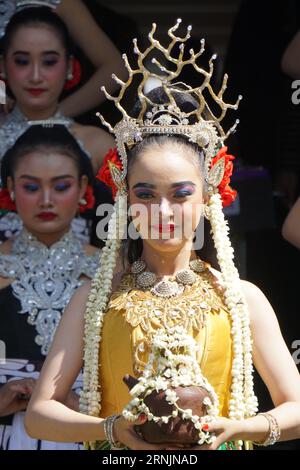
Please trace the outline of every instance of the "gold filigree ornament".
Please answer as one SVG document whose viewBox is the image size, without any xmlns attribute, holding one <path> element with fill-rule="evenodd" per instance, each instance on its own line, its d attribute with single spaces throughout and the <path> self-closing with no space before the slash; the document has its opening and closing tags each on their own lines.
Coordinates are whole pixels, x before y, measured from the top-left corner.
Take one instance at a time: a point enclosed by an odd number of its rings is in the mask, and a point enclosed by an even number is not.
<svg viewBox="0 0 300 470">
<path fill-rule="evenodd" d="M 201 269 L 200 260 L 196 267 L 200 270 L 196 282 L 192 285 L 187 285 L 180 295 L 175 297 L 158 297 L 149 289 L 142 290 L 136 286 L 136 274 L 128 274 L 124 276 L 116 291 L 113 293 L 109 302 L 108 308 L 123 311 L 125 320 L 134 328 L 139 327 L 143 333 L 142 338 L 138 340 L 133 350 L 134 364 L 134 372 L 139 375 L 145 366 L 145 359 L 150 352 L 154 336 L 159 328 L 167 328 L 182 327 L 187 331 L 193 331 L 198 332 L 206 325 L 209 313 L 217 313 L 224 308 L 223 294 L 222 290 L 216 288 L 215 283 L 216 281 L 209 269 L 209 265 L 204 263 Z"/>
<path fill-rule="evenodd" d="M 117 97 L 112 96 L 102 87 L 107 99 L 112 100 L 123 116 L 121 120 L 114 128 L 98 113 L 103 124 L 115 135 L 117 147 L 122 163 L 122 171 L 116 177 L 116 183 L 123 186 L 127 172 L 127 151 L 148 136 L 153 135 L 174 135 L 187 137 L 190 142 L 198 144 L 205 156 L 204 175 L 210 191 L 214 192 L 224 176 L 225 162 L 223 157 L 212 169 L 212 160 L 229 135 L 235 131 L 238 121 L 226 133 L 221 124 L 229 108 L 236 110 L 242 97 L 240 95 L 235 104 L 226 103 L 222 98 L 227 87 L 228 75 L 224 75 L 222 86 L 218 93 L 214 92 L 211 85 L 216 55 L 211 56 L 207 70 L 197 65 L 197 61 L 204 51 L 205 41 L 201 39 L 199 52 L 195 53 L 193 49 L 190 49 L 188 58 L 184 58 L 186 44 L 189 38 L 192 27 L 188 26 L 185 37 L 175 36 L 182 20 L 178 19 L 175 25 L 167 31 L 171 40 L 168 47 L 164 47 L 154 36 L 156 29 L 156 23 L 152 24 L 152 29 L 148 36 L 151 45 L 143 52 L 139 49 L 136 38 L 133 40 L 135 53 L 137 57 L 137 68 L 132 68 L 125 53 L 123 57 L 129 76 L 127 83 L 121 80 L 115 75 L 111 76 L 122 87 Z M 141 76 L 137 91 L 140 112 L 136 118 L 129 115 L 121 103 L 136 76 Z M 165 104 L 155 103 L 144 93 L 146 82 L 152 78 L 159 82 L 168 100 Z M 181 82 L 177 82 L 185 66 L 192 66 L 199 75 L 200 86 L 194 88 Z M 190 112 L 184 112 L 178 107 L 175 97 L 179 93 L 192 96 L 197 102 L 198 106 Z M 208 99 L 220 110 L 218 115 L 212 111 L 211 107 L 205 98 L 204 94 L 208 94 Z M 173 70 L 163 65 L 156 57 L 150 58 L 156 53 L 163 56 L 165 61 Z M 175 58 L 173 48 L 179 43 L 179 52 Z M 150 60 L 151 65 L 148 69 L 146 65 Z M 153 67 L 158 70 L 153 72 Z"/>
<path fill-rule="evenodd" d="M 108 165 L 111 176 L 121 195 L 125 195 L 127 194 L 127 190 L 126 183 L 122 176 L 122 172 L 118 167 L 117 165 L 110 161 L 108 161 Z"/>
</svg>

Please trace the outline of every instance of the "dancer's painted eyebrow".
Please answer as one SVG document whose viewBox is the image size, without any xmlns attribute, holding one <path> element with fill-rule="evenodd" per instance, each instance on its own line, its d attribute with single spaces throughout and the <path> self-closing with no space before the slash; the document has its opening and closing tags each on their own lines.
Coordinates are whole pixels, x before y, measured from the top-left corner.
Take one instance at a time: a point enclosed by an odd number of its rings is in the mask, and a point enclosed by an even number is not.
<svg viewBox="0 0 300 470">
<path fill-rule="evenodd" d="M 172 184 L 172 188 L 173 186 L 174 188 L 188 185 L 195 187 L 196 187 L 196 184 L 191 181 L 183 181 L 181 182 L 180 182 Z"/>
<path fill-rule="evenodd" d="M 51 178 L 52 181 L 54 181 L 62 179 L 74 179 L 76 178 L 72 175 L 71 175 L 65 174 L 67 175 L 63 175 Z M 28 175 L 22 175 L 18 178 L 21 179 L 29 179 L 38 181 L 41 179 L 37 177 L 36 176 Z"/>
<path fill-rule="evenodd" d="M 60 53 L 58 51 L 54 50 L 47 50 L 42 52 L 43 55 L 54 54 L 52 55 L 60 56 Z M 17 55 L 30 55 L 30 53 L 29 51 L 17 50 L 15 51 L 14 51 L 12 55 L 14 56 Z"/>
<path fill-rule="evenodd" d="M 149 183 L 140 182 L 133 186 L 133 189 L 142 188 L 155 189 L 156 187 L 156 186 Z"/>
<path fill-rule="evenodd" d="M 138 183 L 132 187 L 134 188 L 132 189 L 142 188 L 140 187 L 151 189 L 156 189 L 156 186 L 152 184 L 148 183 L 146 183 L 140 182 L 142 183 Z M 184 181 L 180 182 L 174 183 L 170 186 L 173 188 L 182 187 L 180 186 L 190 185 L 194 187 L 197 185 L 191 181 Z"/>
</svg>

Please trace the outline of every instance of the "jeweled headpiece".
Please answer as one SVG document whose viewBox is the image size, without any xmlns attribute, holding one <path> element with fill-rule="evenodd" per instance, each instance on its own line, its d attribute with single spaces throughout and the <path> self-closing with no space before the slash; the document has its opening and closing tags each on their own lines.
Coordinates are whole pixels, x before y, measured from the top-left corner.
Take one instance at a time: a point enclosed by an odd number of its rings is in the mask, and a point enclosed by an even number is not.
<svg viewBox="0 0 300 470">
<path fill-rule="evenodd" d="M 0 0 L 0 38 L 5 34 L 5 30 L 7 25 L 14 14 L 22 9 L 30 7 L 40 7 L 45 6 L 54 9 L 58 6 L 61 0 L 25 0 L 21 1 L 15 0 Z"/>
<path fill-rule="evenodd" d="M 148 136 L 155 135 L 175 135 L 184 136 L 191 142 L 199 145 L 205 156 L 205 179 L 209 186 L 216 188 L 223 178 L 226 160 L 222 159 L 211 169 L 212 160 L 227 138 L 236 128 L 238 121 L 226 132 L 221 125 L 228 109 L 237 109 L 241 95 L 235 104 L 229 104 L 224 101 L 223 96 L 227 86 L 228 75 L 224 76 L 223 83 L 220 91 L 216 94 L 211 85 L 216 55 L 213 55 L 209 62 L 209 70 L 205 70 L 197 64 L 197 60 L 204 52 L 204 40 L 201 41 L 200 51 L 196 53 L 191 48 L 188 59 L 184 57 L 186 43 L 190 37 L 191 26 L 188 27 L 185 37 L 179 37 L 175 34 L 182 20 L 178 19 L 175 25 L 167 31 L 171 41 L 167 48 L 163 46 L 153 37 L 156 30 L 156 24 L 153 24 L 152 29 L 149 34 L 150 46 L 142 53 L 134 39 L 134 51 L 137 56 L 137 68 L 133 70 L 125 53 L 123 58 L 130 77 L 125 83 L 113 74 L 114 80 L 122 87 L 117 97 L 111 96 L 103 86 L 102 88 L 107 98 L 112 101 L 123 116 L 120 122 L 113 128 L 103 117 L 100 113 L 98 115 L 103 123 L 115 135 L 118 151 L 120 155 L 123 167 L 121 171 L 115 168 L 112 175 L 118 187 L 122 187 L 127 173 L 127 151 Z M 142 76 L 137 90 L 140 111 L 136 118 L 129 115 L 121 103 L 127 90 L 129 90 L 135 76 Z M 165 104 L 155 103 L 145 92 L 146 82 L 153 77 L 161 82 L 161 87 L 167 99 Z M 187 66 L 192 66 L 203 80 L 199 86 L 194 88 L 179 81 L 182 70 Z M 195 98 L 198 107 L 189 112 L 182 111 L 175 100 L 178 93 Z M 157 58 L 151 58 L 152 66 L 157 68 L 157 73 L 149 69 L 145 63 L 156 51 L 161 54 L 170 66 L 164 66 Z M 218 107 L 220 111 L 218 115 L 209 104 L 208 100 Z M 179 52 L 175 58 L 174 49 L 175 44 L 179 44 Z M 204 98 L 206 93 L 208 99 Z"/>
<path fill-rule="evenodd" d="M 42 126 L 48 128 L 55 127 L 53 126 L 59 125 L 64 126 L 68 128 L 70 125 L 70 119 L 65 119 L 62 117 L 53 117 L 48 119 L 42 120 L 35 120 L 27 121 L 27 123 L 28 127 L 33 126 Z"/>
</svg>

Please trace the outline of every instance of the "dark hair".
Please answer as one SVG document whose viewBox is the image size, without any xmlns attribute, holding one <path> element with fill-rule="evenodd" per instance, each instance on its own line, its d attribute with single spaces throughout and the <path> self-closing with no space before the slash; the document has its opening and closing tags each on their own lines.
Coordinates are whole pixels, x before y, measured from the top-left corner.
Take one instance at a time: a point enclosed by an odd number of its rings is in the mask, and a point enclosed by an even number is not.
<svg viewBox="0 0 300 470">
<path fill-rule="evenodd" d="M 67 56 L 72 55 L 72 42 L 67 28 L 65 24 L 55 12 L 51 8 L 45 7 L 27 7 L 18 12 L 13 15 L 5 29 L 5 34 L 1 41 L 0 51 L 2 55 L 6 55 L 12 41 L 12 39 L 17 30 L 22 27 L 47 25 L 53 29 L 63 44 L 66 50 Z"/>
<path fill-rule="evenodd" d="M 176 104 L 181 111 L 187 113 L 191 112 L 199 107 L 199 102 L 194 94 L 188 93 L 188 89 L 180 83 L 173 87 L 175 88 L 170 87 L 169 91 L 176 103 Z M 156 87 L 146 94 L 146 97 L 152 101 L 156 105 L 164 105 L 169 102 L 169 98 L 166 92 L 163 87 Z M 133 114 L 136 118 L 141 109 L 141 104 L 138 99 L 133 109 Z M 147 103 L 147 112 L 153 107 Z M 189 123 L 192 124 L 196 121 L 189 119 Z"/>
<path fill-rule="evenodd" d="M 93 182 L 93 170 L 90 158 L 81 148 L 73 136 L 64 125 L 54 125 L 50 127 L 46 127 L 42 125 L 32 125 L 29 129 L 20 136 L 15 143 L 5 154 L 2 160 L 1 167 L 1 178 L 3 187 L 7 188 L 7 181 L 8 177 L 13 177 L 16 166 L 21 159 L 33 151 L 53 151 L 66 156 L 72 159 L 78 169 L 79 174 L 79 178 L 85 174 L 88 178 L 91 185 Z"/>
<path fill-rule="evenodd" d="M 138 155 L 154 144 L 163 145 L 168 142 L 186 146 L 199 155 L 199 166 L 201 169 L 201 150 L 198 145 L 189 141 L 188 138 L 182 135 L 165 135 L 153 134 L 145 138 L 128 152 L 128 172 L 136 160 Z M 141 257 L 143 248 L 143 243 L 141 238 L 134 240 L 130 238 L 123 243 L 123 258 L 127 257 L 129 263 L 132 263 Z M 183 93 L 184 89 L 172 92 L 172 95 L 181 111 L 188 113 L 196 109 L 199 105 L 196 99 L 191 94 Z M 146 95 L 152 102 L 158 105 L 164 104 L 170 100 L 162 87 L 157 87 L 151 91 Z M 137 117 L 141 108 L 140 102 L 139 100 L 133 109 L 133 115 Z M 150 110 L 151 106 L 149 104 L 146 112 Z M 190 120 L 190 124 L 193 124 L 195 121 Z M 128 182 L 128 174 L 127 175 L 127 184 Z"/>
</svg>

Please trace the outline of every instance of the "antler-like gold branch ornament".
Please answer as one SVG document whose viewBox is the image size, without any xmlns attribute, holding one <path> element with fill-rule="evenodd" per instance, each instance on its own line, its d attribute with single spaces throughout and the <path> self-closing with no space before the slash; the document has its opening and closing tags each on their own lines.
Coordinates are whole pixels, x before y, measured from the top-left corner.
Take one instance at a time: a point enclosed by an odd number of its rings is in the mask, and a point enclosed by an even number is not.
<svg viewBox="0 0 300 470">
<path fill-rule="evenodd" d="M 187 137 L 190 142 L 198 144 L 205 154 L 205 179 L 211 189 L 219 185 L 224 173 L 225 163 L 222 158 L 211 170 L 212 159 L 229 135 L 234 132 L 239 120 L 226 133 L 221 124 L 226 115 L 228 109 L 237 109 L 242 96 L 239 96 L 235 104 L 224 103 L 223 96 L 227 86 L 228 75 L 224 76 L 222 87 L 216 95 L 210 84 L 213 75 L 215 55 L 209 60 L 209 69 L 205 70 L 196 64 L 197 60 L 203 53 L 205 49 L 205 40 L 201 40 L 200 51 L 196 53 L 190 48 L 188 59 L 184 59 L 185 46 L 189 38 L 192 27 L 188 26 L 186 35 L 181 37 L 175 35 L 182 19 L 178 19 L 175 25 L 167 31 L 171 41 L 167 48 L 163 47 L 154 36 L 156 29 L 156 24 L 152 24 L 152 29 L 148 36 L 151 45 L 143 52 L 140 51 L 136 39 L 133 40 L 134 46 L 134 51 L 137 56 L 137 68 L 133 69 L 129 63 L 127 56 L 123 55 L 124 62 L 129 74 L 129 79 L 125 83 L 113 74 L 112 78 L 122 87 L 117 97 L 111 96 L 103 86 L 102 89 L 108 99 L 112 101 L 123 116 L 121 120 L 114 128 L 98 113 L 101 120 L 115 136 L 118 150 L 121 158 L 123 169 L 117 174 L 115 173 L 113 177 L 118 187 L 124 187 L 124 182 L 127 172 L 127 151 L 144 138 L 151 135 L 179 135 Z M 129 116 L 121 104 L 126 92 L 132 84 L 135 75 L 142 75 L 137 90 L 140 110 L 137 118 Z M 162 104 L 153 102 L 144 92 L 146 83 L 150 78 L 158 79 L 167 98 L 167 103 Z M 176 82 L 185 66 L 192 66 L 203 80 L 200 86 L 193 88 L 181 82 Z M 190 112 L 183 112 L 177 104 L 176 99 L 178 93 L 192 96 L 197 101 L 198 106 Z M 154 51 L 159 51 L 175 70 L 171 70 L 161 64 L 157 58 L 152 58 L 151 62 L 158 68 L 159 73 L 155 73 L 146 67 L 145 62 Z M 204 93 L 208 92 L 209 100 L 217 104 L 220 111 L 219 117 L 214 113 L 205 98 Z M 179 42 L 179 53 L 177 57 L 173 57 L 173 48 Z"/>
</svg>

